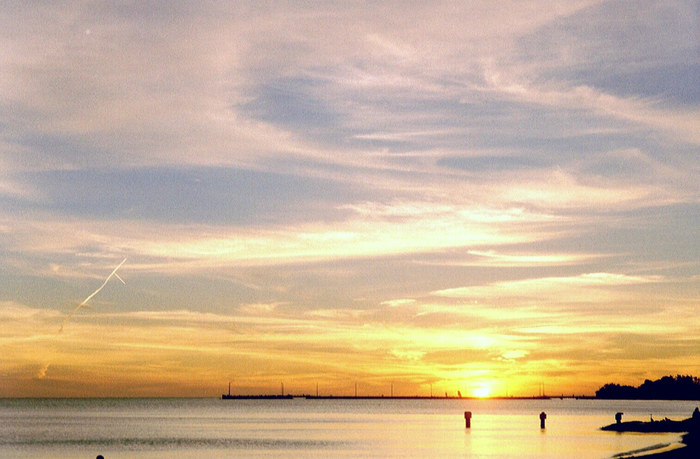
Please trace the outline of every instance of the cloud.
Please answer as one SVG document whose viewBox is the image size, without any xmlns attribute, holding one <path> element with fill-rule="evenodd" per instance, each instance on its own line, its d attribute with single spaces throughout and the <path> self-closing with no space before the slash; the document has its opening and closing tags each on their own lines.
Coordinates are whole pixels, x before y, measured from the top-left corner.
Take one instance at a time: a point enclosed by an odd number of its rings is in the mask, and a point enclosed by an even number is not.
<svg viewBox="0 0 700 459">
<path fill-rule="evenodd" d="M 501 356 L 501 358 L 508 361 L 512 361 L 526 357 L 529 353 L 528 351 L 520 350 L 513 350 L 515 351 L 510 351 L 504 352 Z"/>
<path fill-rule="evenodd" d="M 48 364 L 44 364 L 38 371 L 36 375 L 36 378 L 40 379 L 44 379 L 46 376 L 46 374 L 50 366 L 50 364 L 46 363 Z"/>
<path fill-rule="evenodd" d="M 410 351 L 396 350 L 392 350 L 390 353 L 400 360 L 420 360 L 426 355 L 426 351 Z"/>
<path fill-rule="evenodd" d="M 388 205 L 376 205 L 371 203 L 344 208 L 354 212 L 355 216 L 340 222 L 287 223 L 286 227 L 276 228 L 236 227 L 150 223 L 127 220 L 112 220 L 109 224 L 96 220 L 89 220 L 45 223 L 33 220 L 22 223 L 17 221 L 7 222 L 16 245 L 31 253 L 79 251 L 82 246 L 95 246 L 102 250 L 138 255 L 146 259 L 162 261 L 162 269 L 169 271 L 179 267 L 224 266 L 234 263 L 253 264 L 265 264 L 417 253 L 451 247 L 490 245 L 541 240 L 550 237 L 545 230 L 534 229 L 531 233 L 519 233 L 516 228 L 524 222 L 546 222 L 552 218 L 547 215 L 525 212 L 520 209 L 495 209 L 473 208 L 450 205 L 435 208 L 427 203 Z M 139 269 L 140 262 L 136 261 L 133 269 Z"/>
<path fill-rule="evenodd" d="M 12 300 L 6 301 L 0 301 L 0 321 L 7 323 L 10 323 L 15 321 L 20 322 L 31 320 L 52 321 L 59 317 L 61 313 L 58 311 L 47 309 L 39 309 L 30 307 Z"/>
<path fill-rule="evenodd" d="M 268 315 L 274 312 L 280 306 L 286 303 L 266 303 L 244 304 L 237 307 L 238 312 L 245 315 L 260 316 Z"/>
<path fill-rule="evenodd" d="M 548 253 L 514 254 L 501 253 L 491 250 L 479 251 L 481 250 L 471 250 L 467 253 L 476 257 L 474 261 L 466 261 L 462 263 L 467 266 L 501 266 L 505 267 L 512 266 L 561 266 L 588 262 L 607 256 L 604 254 L 588 254 Z"/>
<path fill-rule="evenodd" d="M 537 301 L 541 304 L 566 304 L 583 302 L 597 304 L 634 298 L 634 294 L 628 293 L 618 287 L 638 286 L 643 284 L 665 282 L 660 276 L 634 276 L 612 273 L 587 273 L 570 277 L 557 277 L 539 278 L 497 282 L 492 284 L 453 288 L 430 292 L 433 296 L 478 301 L 492 301 L 509 302 L 515 300 L 522 301 L 526 299 L 530 301 Z"/>
<path fill-rule="evenodd" d="M 400 307 L 410 305 L 412 305 L 416 303 L 416 299 L 395 299 L 393 300 L 387 300 L 382 302 L 381 304 L 384 305 L 391 307 Z"/>
</svg>

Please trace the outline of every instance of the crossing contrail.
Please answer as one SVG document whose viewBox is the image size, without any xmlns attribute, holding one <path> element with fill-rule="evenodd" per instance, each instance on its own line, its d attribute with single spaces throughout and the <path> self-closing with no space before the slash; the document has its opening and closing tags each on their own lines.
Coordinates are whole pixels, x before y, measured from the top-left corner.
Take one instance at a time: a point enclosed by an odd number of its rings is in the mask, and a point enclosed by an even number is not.
<svg viewBox="0 0 700 459">
<path fill-rule="evenodd" d="M 120 280 L 124 284 L 126 283 L 119 276 L 116 272 L 125 262 L 128 259 L 125 257 L 123 261 L 117 266 L 105 280 L 102 285 L 98 288 L 84 300 L 80 303 L 77 306 L 63 321 L 59 330 L 59 333 L 62 332 L 65 324 L 78 310 L 84 307 L 88 307 L 87 303 L 91 299 L 104 288 L 110 279 L 113 276 Z"/>
</svg>

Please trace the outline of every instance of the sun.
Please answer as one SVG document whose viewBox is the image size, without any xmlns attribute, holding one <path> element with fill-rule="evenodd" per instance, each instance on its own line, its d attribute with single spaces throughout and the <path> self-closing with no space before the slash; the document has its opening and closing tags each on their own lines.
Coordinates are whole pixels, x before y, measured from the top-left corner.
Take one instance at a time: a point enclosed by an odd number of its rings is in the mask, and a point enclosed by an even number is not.
<svg viewBox="0 0 700 459">
<path fill-rule="evenodd" d="M 491 396 L 491 387 L 487 386 L 479 386 L 473 390 L 473 396 L 479 398 L 487 398 Z"/>
</svg>

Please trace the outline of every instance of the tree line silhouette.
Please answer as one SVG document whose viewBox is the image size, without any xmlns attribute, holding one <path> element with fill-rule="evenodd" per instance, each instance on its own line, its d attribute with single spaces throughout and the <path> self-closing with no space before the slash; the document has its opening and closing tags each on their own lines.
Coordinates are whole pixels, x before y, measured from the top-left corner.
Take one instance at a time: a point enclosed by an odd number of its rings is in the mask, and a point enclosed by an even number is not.
<svg viewBox="0 0 700 459">
<path fill-rule="evenodd" d="M 606 384 L 596 391 L 596 398 L 603 399 L 627 399 L 650 400 L 700 400 L 700 378 L 687 375 L 677 375 L 675 376 L 666 376 L 654 381 L 647 379 L 644 383 L 637 387 L 616 384 L 612 383 Z"/>
</svg>

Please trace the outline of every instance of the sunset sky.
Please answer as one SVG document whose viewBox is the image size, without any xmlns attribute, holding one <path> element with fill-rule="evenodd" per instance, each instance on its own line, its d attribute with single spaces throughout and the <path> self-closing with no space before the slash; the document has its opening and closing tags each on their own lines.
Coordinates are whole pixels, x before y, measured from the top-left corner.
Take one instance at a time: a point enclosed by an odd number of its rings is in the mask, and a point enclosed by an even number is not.
<svg viewBox="0 0 700 459">
<path fill-rule="evenodd" d="M 0 3 L 0 396 L 217 396 L 231 383 L 235 393 L 296 393 L 349 394 L 393 394 L 537 395 L 543 383 L 548 394 L 591 394 L 608 381 L 634 385 L 669 374 L 700 374 L 700 1 L 502 1 L 480 0 L 460 2 L 304 2 L 12 1 Z M 106 286 L 69 319 L 65 319 L 127 256 L 127 260 Z"/>
</svg>

